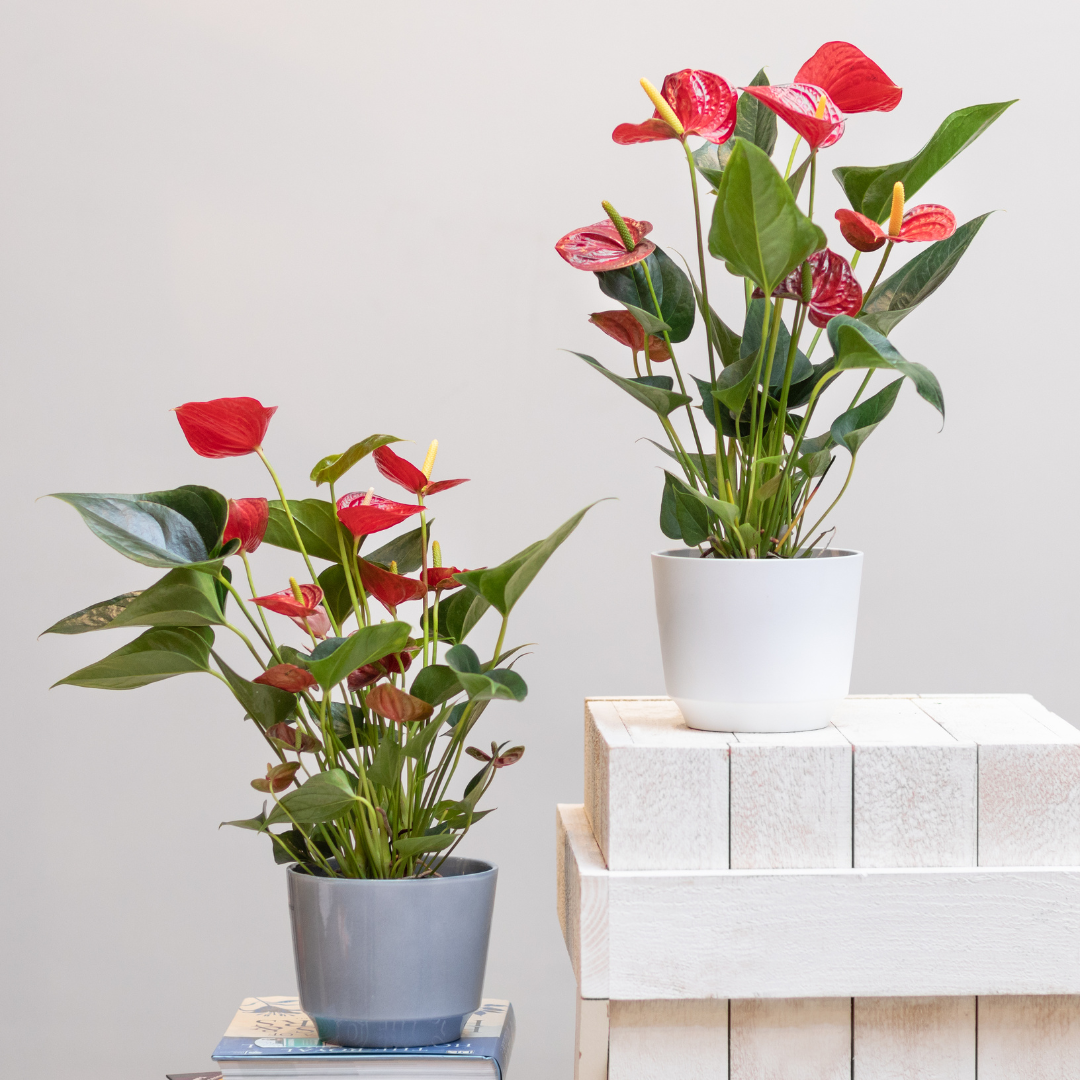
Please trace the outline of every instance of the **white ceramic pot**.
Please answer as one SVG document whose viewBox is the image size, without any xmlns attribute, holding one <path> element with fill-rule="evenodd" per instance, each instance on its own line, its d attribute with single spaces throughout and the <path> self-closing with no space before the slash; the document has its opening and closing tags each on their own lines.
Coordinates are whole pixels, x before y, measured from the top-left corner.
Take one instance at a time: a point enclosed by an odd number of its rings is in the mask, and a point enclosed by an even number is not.
<svg viewBox="0 0 1080 1080">
<path fill-rule="evenodd" d="M 823 728 L 849 690 L 863 561 L 862 552 L 838 550 L 802 559 L 703 559 L 695 549 L 655 552 L 652 557 L 656 604 L 666 689 L 690 727 L 708 730 L 748 732 L 785 732 Z"/>
</svg>

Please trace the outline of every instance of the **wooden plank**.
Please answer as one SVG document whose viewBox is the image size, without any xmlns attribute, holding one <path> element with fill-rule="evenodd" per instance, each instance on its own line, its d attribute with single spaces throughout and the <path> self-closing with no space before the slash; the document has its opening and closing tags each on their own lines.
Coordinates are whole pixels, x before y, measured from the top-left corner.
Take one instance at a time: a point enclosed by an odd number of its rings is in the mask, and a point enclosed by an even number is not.
<svg viewBox="0 0 1080 1080">
<path fill-rule="evenodd" d="M 609 1080 L 728 1080 L 728 1001 L 706 1000 L 681 1001 L 657 1000 L 653 1001 L 611 1001 L 610 1009 Z"/>
<path fill-rule="evenodd" d="M 850 867 L 852 863 L 851 839 L 852 813 L 852 756 L 850 744 L 836 728 L 830 727 L 815 731 L 775 734 L 737 734 L 731 753 L 731 868 L 736 869 L 758 869 Z"/>
<path fill-rule="evenodd" d="M 857 867 L 933 867 L 977 865 L 977 746 L 972 740 L 958 740 L 908 698 L 848 698 L 832 722 L 853 746 L 853 864 Z"/>
<path fill-rule="evenodd" d="M 586 702 L 586 811 L 601 851 L 610 869 L 722 869 L 728 867 L 729 747 L 732 738 L 728 734 L 690 731 L 670 699 L 591 699 Z"/>
<path fill-rule="evenodd" d="M 604 999 L 583 999 L 579 994 L 577 998 L 575 1044 L 575 1061 L 574 1080 L 608 1080 L 608 1057 L 609 1023 L 608 1001 Z"/>
<path fill-rule="evenodd" d="M 853 1045 L 852 1080 L 976 1080 L 976 999 L 971 996 L 959 997 L 855 998 L 853 1010 Z"/>
<path fill-rule="evenodd" d="M 561 927 L 582 997 L 600 999 L 608 997 L 608 875 L 582 806 L 558 805 L 557 810 L 557 903 Z"/>
<path fill-rule="evenodd" d="M 851 999 L 842 997 L 765 1000 L 732 1000 L 730 1026 L 730 1080 L 850 1080 L 851 1024 Z"/>
<path fill-rule="evenodd" d="M 619 999 L 801 997 L 1080 993 L 1080 869 L 952 868 L 772 871 L 606 871 L 581 807 L 560 807 L 564 852 L 560 907 L 567 942 L 583 996 Z"/>
<path fill-rule="evenodd" d="M 1006 696 L 998 698 L 919 698 L 919 706 L 954 736 L 976 742 L 979 748 L 978 801 L 978 864 L 982 866 L 1080 866 L 1080 731 L 1048 713 L 1038 718 Z"/>
<path fill-rule="evenodd" d="M 1080 1080 L 1080 996 L 1008 997 L 980 997 L 978 1004 L 978 1080 Z"/>
</svg>

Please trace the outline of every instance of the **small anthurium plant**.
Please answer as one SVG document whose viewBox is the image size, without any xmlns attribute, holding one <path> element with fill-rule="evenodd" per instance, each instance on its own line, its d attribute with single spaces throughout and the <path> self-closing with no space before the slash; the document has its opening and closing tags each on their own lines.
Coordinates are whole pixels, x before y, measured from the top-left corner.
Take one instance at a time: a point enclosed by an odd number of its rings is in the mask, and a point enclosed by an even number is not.
<svg viewBox="0 0 1080 1080">
<path fill-rule="evenodd" d="M 122 594 L 72 614 L 47 630 L 56 635 L 145 626 L 136 639 L 55 684 L 127 690 L 186 673 L 207 673 L 224 683 L 262 738 L 269 763 L 250 785 L 267 796 L 260 814 L 224 823 L 271 836 L 275 860 L 319 875 L 382 879 L 434 875 L 474 822 L 490 811 L 476 809 L 498 771 L 519 761 L 525 748 L 492 742 L 490 751 L 467 745 L 470 732 L 491 701 L 523 701 L 527 685 L 512 665 L 519 648 L 505 647 L 509 615 L 529 584 L 586 513 L 582 509 L 550 535 L 497 566 L 471 570 L 445 565 L 438 541 L 433 541 L 426 500 L 467 481 L 432 479 L 438 443 L 432 442 L 421 468 L 389 449 L 396 437 L 376 434 L 318 462 L 310 474 L 316 486 L 328 485 L 330 499 L 288 500 L 262 446 L 274 409 L 244 396 L 185 404 L 174 410 L 191 449 L 207 458 L 259 455 L 280 497 L 229 499 L 210 488 L 194 485 L 142 494 L 58 494 L 107 545 L 136 562 L 168 571 L 149 588 Z M 263 542 L 298 554 L 298 576 L 270 593 L 259 593 L 250 558 Z M 335 485 L 369 454 L 382 477 L 410 493 L 411 502 L 377 496 L 372 488 L 336 497 Z M 490 609 L 501 618 L 492 658 L 483 661 L 464 640 Z M 243 642 L 256 668 L 251 678 L 233 669 L 213 646 L 221 629 Z M 463 753 L 482 763 L 459 795 L 449 790 Z M 401 525 L 412 526 L 371 551 L 367 539 Z M 241 565 L 248 598 L 235 585 L 229 559 Z"/>
<path fill-rule="evenodd" d="M 989 215 L 984 212 L 958 227 L 952 210 L 938 204 L 907 205 L 907 201 L 1002 114 L 1013 101 L 965 107 L 947 116 L 923 148 L 906 160 L 883 166 L 839 166 L 832 171 L 850 205 L 834 213 L 840 235 L 854 251 L 850 260 L 833 249 L 815 213 L 820 153 L 839 143 L 850 114 L 893 111 L 903 90 L 852 43 L 826 42 L 800 69 L 791 84 L 770 85 L 763 71 L 738 91 L 716 73 L 687 69 L 666 76 L 660 89 L 640 80 L 656 111 L 641 124 L 620 123 L 611 136 L 620 146 L 673 140 L 687 159 L 697 244 L 697 277 L 647 237 L 654 227 L 603 202 L 606 219 L 564 235 L 555 249 L 573 268 L 594 273 L 602 293 L 622 306 L 590 315 L 590 322 L 629 350 L 633 373 L 610 370 L 589 355 L 575 354 L 657 415 L 668 445 L 656 444 L 671 460 L 662 495 L 660 522 L 663 534 L 718 559 L 809 556 L 832 530 L 818 530 L 848 487 L 861 445 L 892 409 L 905 378 L 945 419 L 942 389 L 928 367 L 904 357 L 888 335 L 946 281 Z M 706 252 L 743 280 L 742 312 L 728 324 L 710 306 Z M 701 313 L 708 373 L 687 383 L 677 357 Z M 835 500 L 819 515 L 810 507 L 839 450 L 849 457 L 847 476 Z M 831 422 L 820 423 L 821 393 L 848 372 L 855 373 L 850 402 Z M 771 161 L 777 142 L 777 116 L 796 133 L 783 174 Z M 885 268 L 896 246 L 929 245 L 883 280 Z M 865 289 L 854 273 L 861 255 L 882 251 Z M 708 233 L 703 232 L 699 175 L 714 198 Z M 876 371 L 895 377 L 866 397 Z M 830 354 L 813 361 L 822 334 Z M 674 377 L 655 373 L 655 364 L 669 365 Z M 808 321 L 815 331 L 803 352 Z M 800 144 L 808 151 L 795 168 Z"/>
</svg>

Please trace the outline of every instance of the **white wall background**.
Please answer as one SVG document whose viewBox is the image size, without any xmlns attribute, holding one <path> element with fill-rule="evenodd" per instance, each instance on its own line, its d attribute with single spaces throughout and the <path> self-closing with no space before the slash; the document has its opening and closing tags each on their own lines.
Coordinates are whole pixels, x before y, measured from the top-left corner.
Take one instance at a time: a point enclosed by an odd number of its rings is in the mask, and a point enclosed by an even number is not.
<svg viewBox="0 0 1080 1080">
<path fill-rule="evenodd" d="M 468 846 L 502 865 L 487 992 L 513 998 L 521 1016 L 514 1080 L 571 1076 L 574 984 L 554 912 L 553 803 L 581 798 L 581 699 L 587 694 L 662 693 L 647 554 L 663 542 L 656 524 L 660 481 L 649 416 L 558 347 L 580 348 L 621 364 L 620 349 L 584 322 L 587 312 L 613 306 L 551 250 L 563 231 L 597 219 L 601 197 L 654 222 L 660 243 L 693 253 L 684 166 L 674 144 L 616 148 L 609 130 L 650 112 L 636 79 L 702 66 L 742 84 L 763 64 L 781 82 L 825 39 L 855 41 L 906 88 L 896 113 L 856 118 L 823 164 L 881 164 L 913 153 L 951 109 L 1020 95 L 1023 100 L 919 196 L 954 207 L 960 221 L 999 207 L 948 285 L 893 335 L 904 353 L 938 372 L 949 404 L 945 430 L 909 388 L 870 445 L 837 520 L 840 542 L 868 552 L 854 686 L 857 691 L 1029 691 L 1069 718 L 1080 717 L 1076 679 L 1076 494 L 1072 456 L 1078 382 L 1074 334 L 1077 154 L 1072 100 L 1076 9 L 1058 3 L 756 4 L 601 2 L 407 3 L 246 0 L 8 0 L 0 13 L 0 334 L 3 340 L 4 632 L 0 1006 L 5 1073 L 135 1080 L 202 1066 L 241 996 L 294 989 L 283 878 L 260 839 L 215 825 L 252 812 L 263 753 L 217 682 L 186 677 L 128 695 L 46 686 L 118 644 L 101 636 L 34 639 L 56 617 L 155 578 L 99 544 L 49 491 L 140 491 L 199 481 L 235 497 L 272 493 L 255 458 L 211 462 L 192 455 L 167 409 L 184 401 L 245 393 L 281 407 L 266 444 L 296 496 L 313 461 L 375 430 L 441 442 L 440 476 L 472 476 L 471 485 L 438 498 L 438 531 L 449 559 L 466 566 L 495 562 L 544 534 L 585 502 L 608 494 L 520 604 L 511 637 L 539 643 L 522 668 L 532 690 L 525 705 L 490 710 L 490 732 L 527 743 L 529 752 L 496 789 L 499 811 L 477 828 Z M 825 169 L 819 205 L 827 222 L 840 198 Z M 286 564 L 267 555 L 266 592 Z"/>
</svg>

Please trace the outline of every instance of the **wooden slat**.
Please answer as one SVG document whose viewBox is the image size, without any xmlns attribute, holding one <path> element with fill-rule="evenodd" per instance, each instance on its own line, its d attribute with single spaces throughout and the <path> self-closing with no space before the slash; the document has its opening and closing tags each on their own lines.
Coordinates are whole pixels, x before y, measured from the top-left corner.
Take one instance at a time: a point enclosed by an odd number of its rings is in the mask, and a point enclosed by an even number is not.
<svg viewBox="0 0 1080 1080">
<path fill-rule="evenodd" d="M 591 699 L 586 702 L 585 785 L 586 811 L 602 854 L 610 869 L 719 869 L 728 867 L 728 748 L 732 737 L 721 733 L 690 732 L 670 699 Z"/>
<path fill-rule="evenodd" d="M 796 1000 L 732 1000 L 730 1026 L 730 1080 L 851 1080 L 850 998 L 805 998 Z"/>
<path fill-rule="evenodd" d="M 735 869 L 851 867 L 852 773 L 851 746 L 839 731 L 831 727 L 815 731 L 778 734 L 738 734 L 731 750 L 731 867 Z"/>
<path fill-rule="evenodd" d="M 919 706 L 957 738 L 974 741 L 979 747 L 978 804 L 978 862 L 980 866 L 1080 866 L 1080 731 L 1049 713 L 1040 719 L 1008 697 L 996 698 L 919 698 Z"/>
<path fill-rule="evenodd" d="M 728 1005 L 727 1001 L 707 1000 L 682 1001 L 658 1000 L 654 1001 L 611 1001 L 610 1009 L 609 1080 L 728 1080 Z"/>
<path fill-rule="evenodd" d="M 978 1004 L 978 1080 L 1080 1080 L 1080 997 L 1041 996 L 1037 997 L 981 997 Z"/>
<path fill-rule="evenodd" d="M 565 866 L 561 882 L 564 930 L 583 996 L 619 999 L 875 996 L 1080 993 L 1080 869 L 891 869 L 800 871 L 606 871 L 581 807 L 563 807 Z"/>
<path fill-rule="evenodd" d="M 852 864 L 858 867 L 935 867 L 976 865 L 977 839 L 977 749 L 974 741 L 957 739 L 910 700 L 902 698 L 848 698 L 832 722 L 853 746 L 854 835 Z"/>
<path fill-rule="evenodd" d="M 856 998 L 854 1002 L 854 1052 L 851 1080 L 975 1080 L 976 1038 L 975 997 Z"/>
<path fill-rule="evenodd" d="M 575 1059 L 574 1080 L 608 1080 L 609 1002 L 603 999 L 583 999 L 579 994 L 577 998 L 575 1044 Z"/>
</svg>

